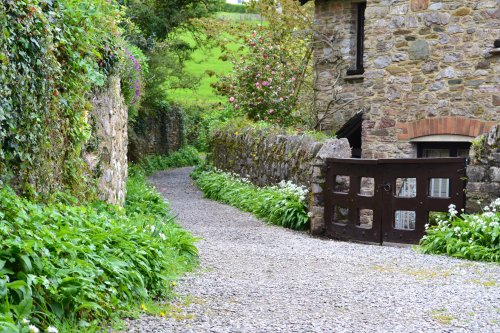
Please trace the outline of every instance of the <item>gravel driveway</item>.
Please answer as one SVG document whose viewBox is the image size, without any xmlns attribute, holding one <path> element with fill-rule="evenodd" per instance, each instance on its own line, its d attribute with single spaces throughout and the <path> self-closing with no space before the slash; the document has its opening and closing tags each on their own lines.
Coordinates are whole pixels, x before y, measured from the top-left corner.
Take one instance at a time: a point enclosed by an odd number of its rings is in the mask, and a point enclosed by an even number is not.
<svg viewBox="0 0 500 333">
<path fill-rule="evenodd" d="M 394 332 L 500 332 L 500 265 L 479 263 L 436 256 L 418 254 L 410 248 L 382 247 L 314 238 L 307 234 L 267 225 L 250 215 L 228 206 L 204 199 L 189 178 L 190 168 L 181 168 L 158 173 L 150 179 L 169 201 L 179 223 L 203 239 L 198 243 L 202 268 L 180 280 L 177 290 L 180 296 L 172 311 L 165 318 L 145 316 L 130 322 L 128 332 Z"/>
</svg>

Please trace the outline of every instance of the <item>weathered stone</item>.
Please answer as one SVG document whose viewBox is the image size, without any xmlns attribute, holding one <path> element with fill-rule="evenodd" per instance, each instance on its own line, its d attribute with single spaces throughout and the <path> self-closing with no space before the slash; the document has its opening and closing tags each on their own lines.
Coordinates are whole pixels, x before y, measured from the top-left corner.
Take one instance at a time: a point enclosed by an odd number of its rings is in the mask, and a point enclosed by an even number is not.
<svg viewBox="0 0 500 333">
<path fill-rule="evenodd" d="M 465 81 L 465 86 L 479 86 L 484 83 L 484 80 L 469 80 Z"/>
<path fill-rule="evenodd" d="M 463 16 L 468 15 L 470 14 L 472 10 L 468 7 L 459 7 L 461 8 L 457 8 L 453 13 L 454 16 Z"/>
<path fill-rule="evenodd" d="M 97 155 L 87 153 L 85 158 L 91 171 L 95 168 L 94 162 L 99 159 L 99 167 L 101 174 L 98 180 L 98 194 L 100 199 L 112 204 L 123 205 L 126 193 L 125 186 L 128 171 L 127 160 L 127 143 L 128 137 L 127 133 L 128 111 L 121 95 L 120 80 L 117 76 L 110 76 L 107 88 L 97 93 L 93 99 L 93 107 L 92 111 L 94 116 L 96 133 L 98 140 Z"/>
<path fill-rule="evenodd" d="M 409 55 L 410 59 L 415 60 L 427 59 L 429 56 L 429 46 L 427 41 L 419 39 L 412 43 L 411 44 L 409 50 Z"/>
<path fill-rule="evenodd" d="M 486 168 L 483 166 L 474 165 L 470 165 L 467 169 L 467 173 L 468 179 L 471 182 L 481 182 L 485 180 L 486 172 Z"/>
<path fill-rule="evenodd" d="M 388 66 L 392 63 L 391 57 L 387 56 L 383 56 L 379 57 L 374 60 L 374 64 L 375 68 L 384 68 Z"/>
<path fill-rule="evenodd" d="M 436 91 L 440 90 L 444 88 L 444 82 L 442 81 L 437 81 L 430 85 L 429 90 L 432 91 Z"/>
<path fill-rule="evenodd" d="M 429 0 L 411 0 L 410 2 L 410 6 L 411 10 L 415 12 L 420 11 L 427 9 L 429 4 Z"/>
<path fill-rule="evenodd" d="M 429 26 L 433 24 L 441 25 L 445 25 L 449 23 L 450 19 L 450 15 L 449 13 L 431 12 L 429 13 L 425 13 L 423 16 L 424 21 L 427 26 Z"/>
<path fill-rule="evenodd" d="M 496 166 L 492 166 L 489 170 L 489 175 L 490 179 L 492 182 L 496 182 L 500 183 L 500 167 Z"/>
<path fill-rule="evenodd" d="M 349 158 L 351 155 L 351 149 L 349 143 L 347 139 L 341 139 L 337 140 L 329 140 L 325 141 L 322 147 L 316 156 L 324 160 L 327 158 Z"/>
<path fill-rule="evenodd" d="M 431 4 L 428 8 L 430 10 L 441 10 L 443 7 L 443 3 L 439 2 Z"/>
<path fill-rule="evenodd" d="M 500 106 L 500 96 L 498 95 L 493 95 L 492 98 L 492 104 L 495 106 Z"/>
</svg>

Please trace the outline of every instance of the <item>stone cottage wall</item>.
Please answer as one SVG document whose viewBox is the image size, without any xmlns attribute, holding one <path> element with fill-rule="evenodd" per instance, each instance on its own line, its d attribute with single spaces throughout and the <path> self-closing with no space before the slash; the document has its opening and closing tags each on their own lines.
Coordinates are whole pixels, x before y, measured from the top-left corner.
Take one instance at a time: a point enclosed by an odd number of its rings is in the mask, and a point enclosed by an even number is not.
<svg viewBox="0 0 500 333">
<path fill-rule="evenodd" d="M 211 152 L 208 157 L 214 166 L 225 171 L 233 172 L 248 178 L 254 183 L 260 185 L 272 185 L 278 183 L 282 180 L 290 180 L 296 184 L 306 186 L 309 190 L 309 211 L 311 215 L 311 233 L 320 234 L 324 231 L 324 222 L 323 218 L 324 210 L 323 192 L 326 174 L 325 158 L 347 158 L 351 156 L 351 150 L 346 139 L 332 139 L 321 142 L 317 141 L 310 137 L 302 135 L 284 135 L 257 130 L 249 129 L 239 133 L 224 131 L 219 131 L 215 133 L 211 143 Z"/>
<path fill-rule="evenodd" d="M 340 72 L 340 89 L 336 91 L 344 99 L 357 99 L 347 108 L 329 117 L 323 128 L 336 130 L 348 119 L 361 109 L 365 110 L 362 132 L 363 158 L 416 157 L 416 146 L 408 141 L 413 137 L 440 133 L 464 135 L 465 130 L 446 126 L 446 118 L 462 119 L 462 127 L 468 127 L 471 120 L 479 120 L 484 134 L 492 125 L 500 123 L 500 68 L 498 48 L 494 49 L 494 41 L 500 37 L 500 7 L 498 1 L 491 0 L 449 1 L 421 0 L 368 0 L 365 14 L 364 75 L 347 78 L 345 70 L 354 64 L 355 32 L 355 1 L 339 0 L 316 0 L 316 33 L 317 106 L 320 114 L 335 92 L 331 84 Z M 410 133 L 409 129 L 420 120 L 438 118 L 443 129 L 424 130 L 419 133 Z M 331 59 L 340 59 L 338 68 L 332 64 Z M 322 42 L 326 35 L 329 43 Z"/>
<path fill-rule="evenodd" d="M 489 133 L 480 137 L 472 147 L 470 155 L 470 163 L 467 169 L 468 182 L 467 187 L 467 202 L 466 206 L 468 212 L 480 212 L 483 207 L 500 197 L 500 126 L 496 126 L 491 129 Z"/>
<path fill-rule="evenodd" d="M 127 158 L 127 133 L 128 111 L 121 94 L 119 77 L 113 76 L 109 79 L 107 88 L 97 93 L 93 99 L 93 112 L 92 116 L 94 132 L 93 135 L 98 147 L 93 147 L 93 153 L 84 153 L 83 157 L 89 168 L 98 178 L 98 194 L 100 199 L 112 204 L 123 205 L 125 200 L 126 191 L 125 186 L 128 171 Z"/>
</svg>

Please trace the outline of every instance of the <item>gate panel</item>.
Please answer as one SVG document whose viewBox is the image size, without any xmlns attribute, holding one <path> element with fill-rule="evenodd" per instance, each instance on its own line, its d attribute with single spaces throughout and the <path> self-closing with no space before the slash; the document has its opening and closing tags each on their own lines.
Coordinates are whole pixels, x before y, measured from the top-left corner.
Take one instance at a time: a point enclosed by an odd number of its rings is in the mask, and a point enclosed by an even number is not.
<svg viewBox="0 0 500 333">
<path fill-rule="evenodd" d="M 465 184 L 466 166 L 464 158 L 441 158 L 437 159 L 391 159 L 371 160 L 349 159 L 327 159 L 327 177 L 325 189 L 325 221 L 327 234 L 331 237 L 341 239 L 382 243 L 383 241 L 405 243 L 418 243 L 425 233 L 425 225 L 429 220 L 430 212 L 447 212 L 450 204 L 455 204 L 458 211 L 465 207 Z M 366 193 L 365 189 L 371 181 L 373 186 L 373 193 Z"/>
<path fill-rule="evenodd" d="M 332 238 L 381 243 L 381 219 L 380 210 L 376 208 L 380 205 L 380 197 L 375 193 L 380 181 L 380 176 L 376 167 L 377 161 L 373 160 L 345 159 L 335 159 L 335 163 L 328 163 L 325 198 L 325 217 L 327 234 Z M 372 194 L 363 194 L 362 190 L 364 185 L 361 181 L 362 177 L 365 177 L 365 183 L 373 178 L 373 188 L 375 189 Z M 347 178 L 349 179 L 348 185 L 342 182 Z M 368 212 L 372 212 L 371 217 Z"/>
</svg>

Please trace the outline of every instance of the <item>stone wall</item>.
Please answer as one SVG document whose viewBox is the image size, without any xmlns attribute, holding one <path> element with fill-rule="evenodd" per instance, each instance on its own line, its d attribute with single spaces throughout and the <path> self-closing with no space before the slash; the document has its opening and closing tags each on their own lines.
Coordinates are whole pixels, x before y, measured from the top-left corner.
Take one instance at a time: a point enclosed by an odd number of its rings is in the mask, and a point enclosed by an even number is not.
<svg viewBox="0 0 500 333">
<path fill-rule="evenodd" d="M 365 13 L 364 66 L 364 75 L 346 76 L 346 70 L 354 64 L 356 31 L 355 26 L 355 1 L 343 0 L 316 0 L 316 33 L 317 106 L 320 114 L 336 92 L 344 99 L 356 99 L 349 107 L 330 116 L 324 128 L 336 130 L 360 109 L 365 110 L 362 128 L 362 157 L 368 158 L 416 157 L 416 145 L 410 142 L 412 138 L 409 132 L 412 123 L 431 118 L 439 119 L 444 124 L 448 118 L 463 119 L 462 126 L 467 127 L 467 122 L 474 120 L 480 121 L 482 133 L 486 133 L 491 126 L 500 122 L 500 76 L 499 49 L 494 47 L 494 41 L 500 37 L 500 8 L 497 0 L 451 0 L 447 1 L 427 0 L 368 0 Z M 335 91 L 331 84 L 340 73 L 339 88 Z M 457 130 L 454 126 L 440 130 L 437 126 L 433 132 L 447 132 Z M 430 131 L 417 133 L 421 136 L 436 134 Z M 336 59 L 341 59 L 335 64 L 331 61 Z"/>
<path fill-rule="evenodd" d="M 282 180 L 290 180 L 296 184 L 305 186 L 310 190 L 309 203 L 309 211 L 311 215 L 311 233 L 320 235 L 324 230 L 324 223 L 323 219 L 324 209 L 323 191 L 326 174 L 325 158 L 347 158 L 351 156 L 351 150 L 346 139 L 332 139 L 320 142 L 308 136 L 302 135 L 291 135 L 271 133 L 265 130 L 246 129 L 240 133 L 225 131 L 219 131 L 215 133 L 211 142 L 211 152 L 208 157 L 214 166 L 225 171 L 233 172 L 248 178 L 254 183 L 260 185 L 270 185 L 278 183 Z"/>
<path fill-rule="evenodd" d="M 125 200 L 126 190 L 125 186 L 126 182 L 128 169 L 127 160 L 127 133 L 128 111 L 121 94 L 119 77 L 113 76 L 109 80 L 107 88 L 99 92 L 97 92 L 92 101 L 93 105 L 92 119 L 91 124 L 93 128 L 94 143 L 98 146 L 93 148 L 91 153 L 84 153 L 83 157 L 89 168 L 98 179 L 98 194 L 100 199 L 112 204 L 123 205 Z"/>
<path fill-rule="evenodd" d="M 468 212 L 480 212 L 483 207 L 500 197 L 500 126 L 496 126 L 491 129 L 489 133 L 478 138 L 473 145 L 470 154 L 470 163 L 467 169 L 468 182 L 467 187 L 467 202 L 466 207 Z"/>
<path fill-rule="evenodd" d="M 183 142 L 183 120 L 181 110 L 176 106 L 167 106 L 157 109 L 153 109 L 153 107 L 145 105 L 139 114 L 138 118 L 135 121 L 129 128 L 129 159 L 134 162 L 141 160 L 144 156 L 153 155 L 160 155 L 167 154 L 180 148 Z"/>
</svg>

